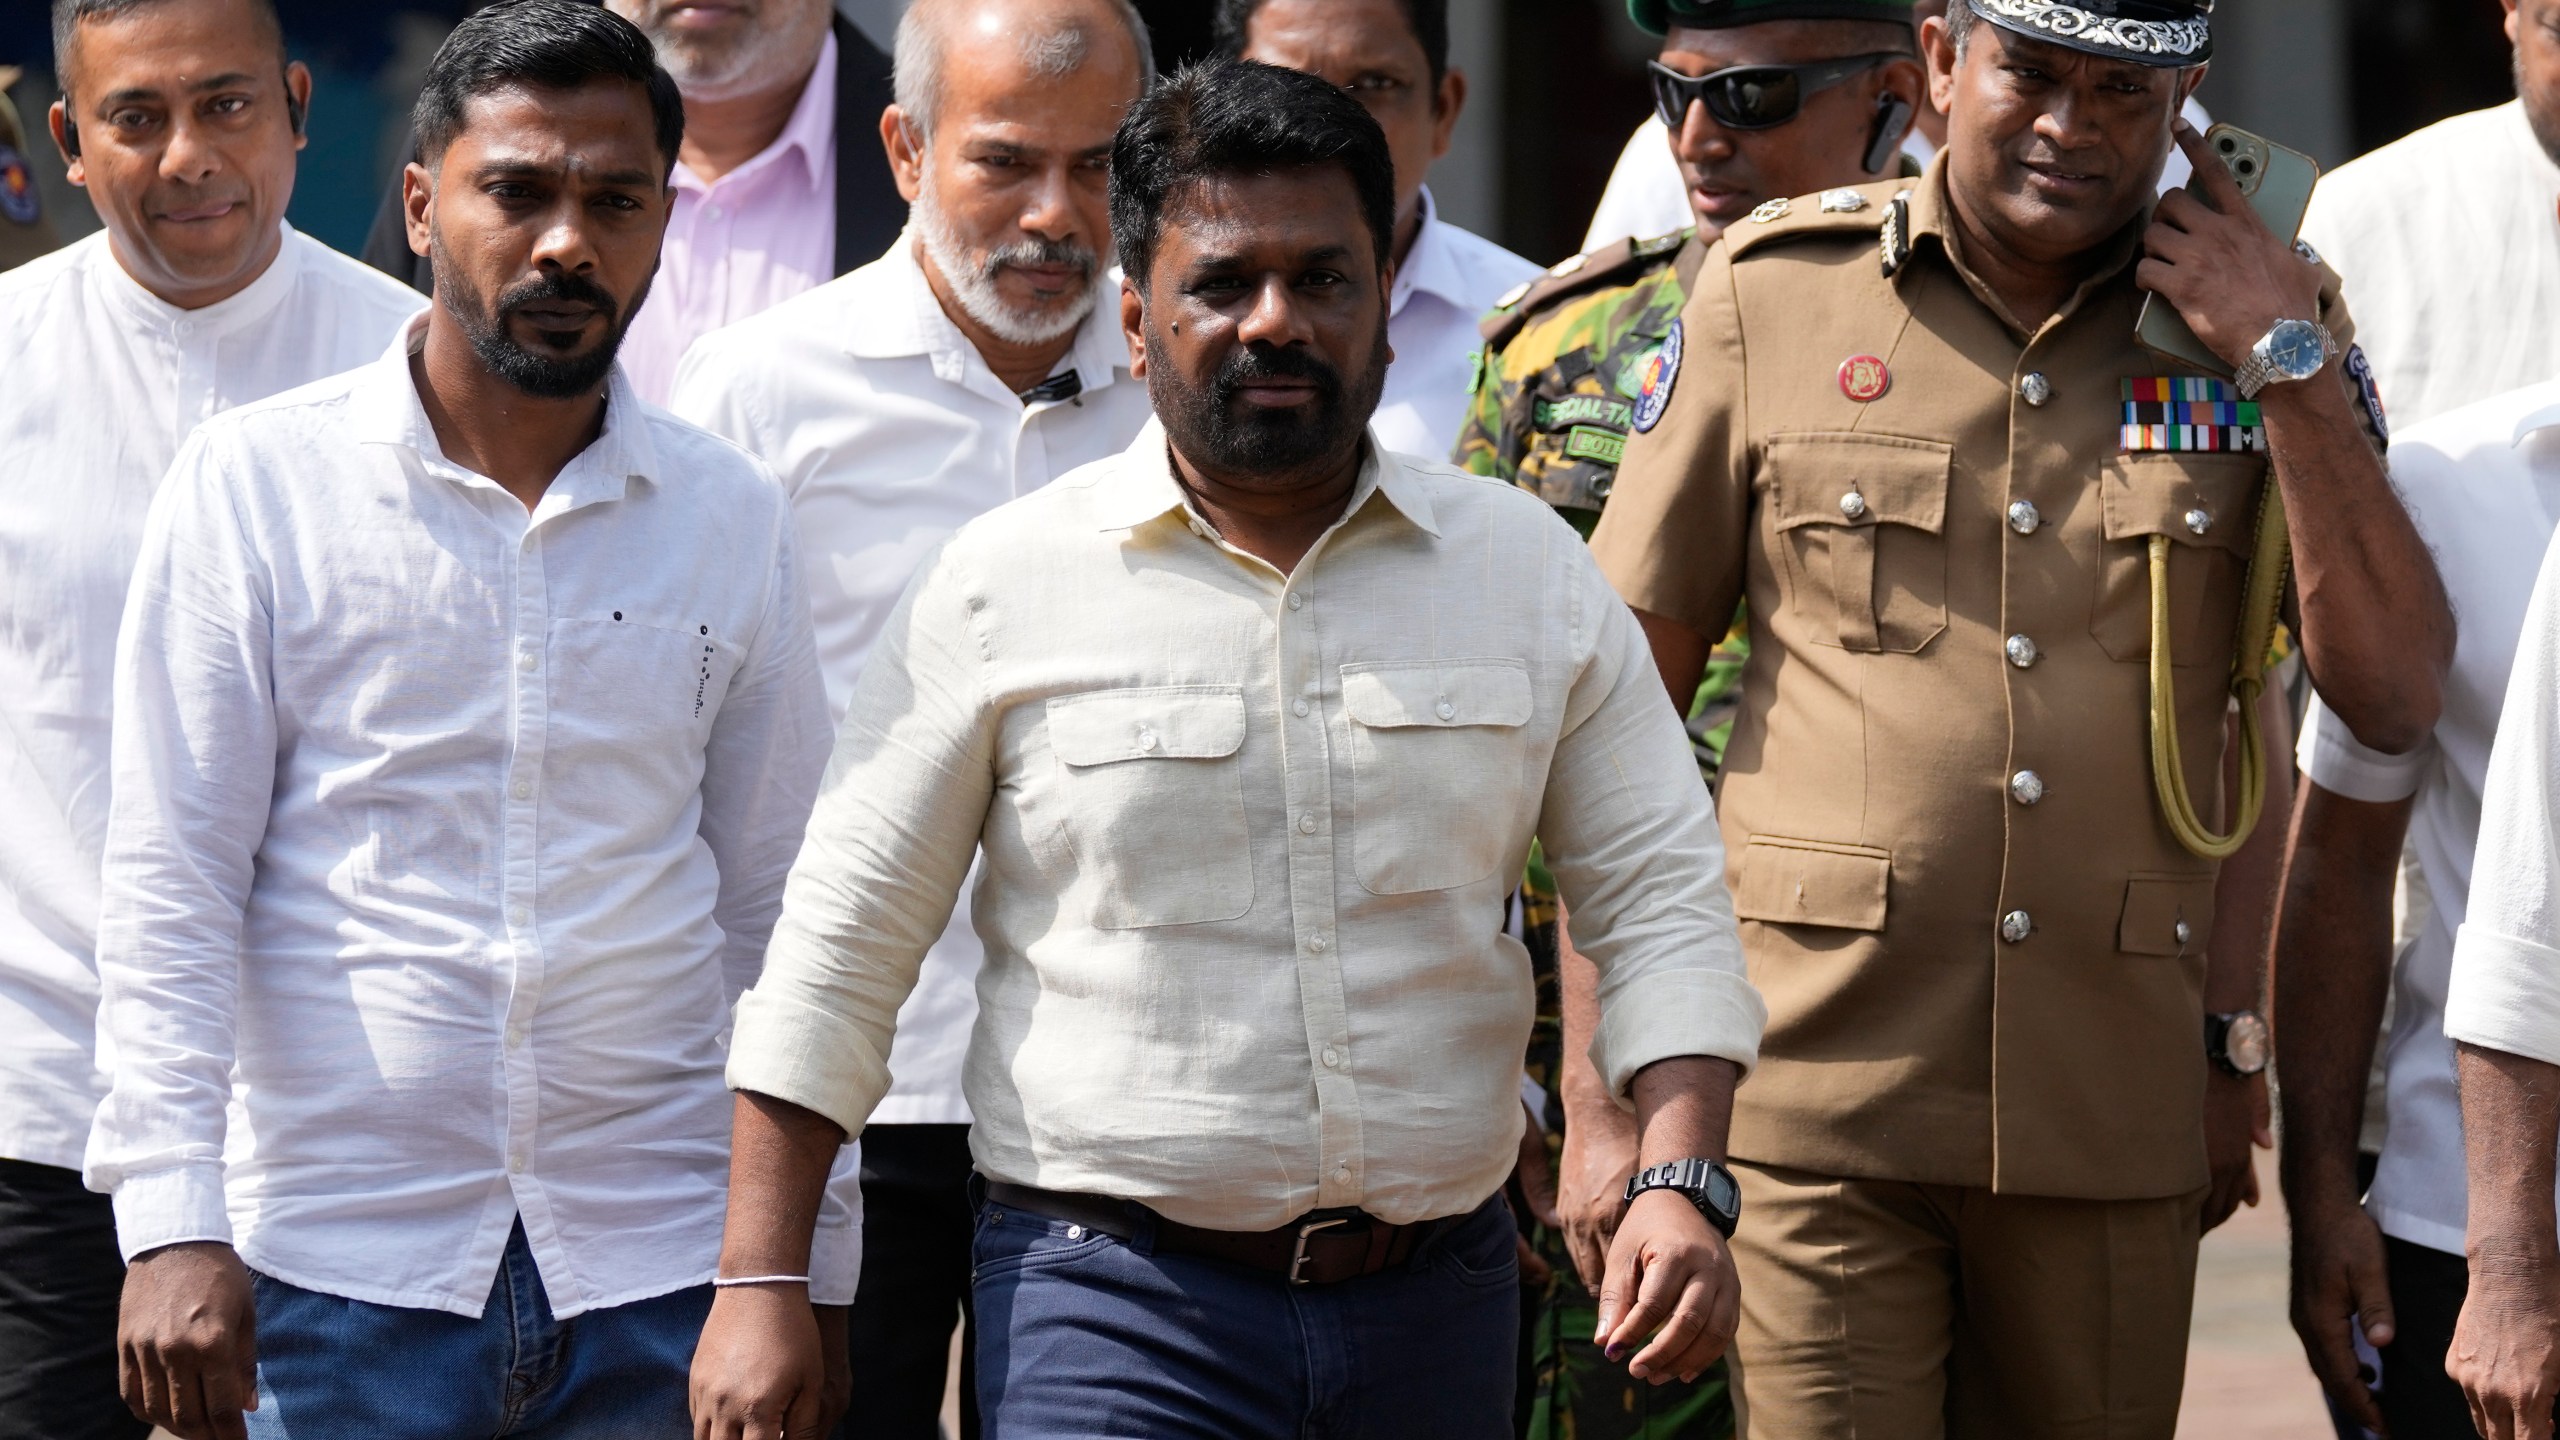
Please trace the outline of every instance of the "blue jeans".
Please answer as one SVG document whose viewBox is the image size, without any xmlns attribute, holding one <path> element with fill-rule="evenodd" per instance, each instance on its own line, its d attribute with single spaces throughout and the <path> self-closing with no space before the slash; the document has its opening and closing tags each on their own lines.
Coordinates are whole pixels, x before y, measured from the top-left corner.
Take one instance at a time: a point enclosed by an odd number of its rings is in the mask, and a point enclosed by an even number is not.
<svg viewBox="0 0 2560 1440">
<path fill-rule="evenodd" d="M 1293 1287 L 1279 1276 L 1212 1260 L 1153 1251 L 1151 1220 L 1128 1242 L 999 1206 L 982 1203 L 973 1247 L 978 1393 L 986 1440 L 1084 1440 L 1097 1436 L 1236 1440 L 1328 1440 L 1332 1437 L 1448 1437 L 1452 1440 L 1508 1440 L 1512 1434 L 1519 1296 L 1514 1222 L 1500 1195 L 1432 1239 L 1403 1267 L 1332 1285 Z"/>
<path fill-rule="evenodd" d="M 553 1317 L 520 1224 L 511 1235 L 487 1307 L 477 1320 L 426 1309 L 378 1305 L 319 1293 L 254 1273 L 259 1408 L 246 1417 L 251 1440 L 448 1440 L 452 1437 L 538 1437 L 542 1440 L 691 1440 L 687 1385 L 690 1364 L 712 1297 L 707 1284 L 562 1320 Z"/>
</svg>

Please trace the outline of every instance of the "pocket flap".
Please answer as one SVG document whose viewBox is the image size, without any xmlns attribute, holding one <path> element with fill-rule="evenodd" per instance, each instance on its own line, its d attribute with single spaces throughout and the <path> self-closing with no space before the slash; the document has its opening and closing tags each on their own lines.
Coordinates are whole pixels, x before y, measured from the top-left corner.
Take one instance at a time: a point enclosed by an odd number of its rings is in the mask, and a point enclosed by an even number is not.
<svg viewBox="0 0 2560 1440">
<path fill-rule="evenodd" d="M 1859 526 L 1893 523 L 1935 534 L 1942 532 L 1952 461 L 1951 444 L 1886 435 L 1824 432 L 1774 436 L 1767 441 L 1763 463 L 1778 530 L 1805 525 Z"/>
<path fill-rule="evenodd" d="M 2180 544 L 2246 555 L 2254 546 L 2261 484 L 2267 475 L 2267 458 L 2253 454 L 2146 453 L 2113 456 L 2103 463 L 2099 482 L 2104 535 L 2108 540 L 2134 540 L 2162 534 Z"/>
<path fill-rule="evenodd" d="M 1373 728 L 1486 726 L 1515 727 L 1528 723 L 1534 706 L 1525 662 L 1498 659 L 1359 665 L 1342 667 L 1343 703 L 1352 720 Z"/>
<path fill-rule="evenodd" d="M 2171 956 L 2204 950 L 2212 920 L 2216 882 L 2213 876 L 2167 875 L 2141 875 L 2128 880 L 2119 930 L 2118 949 L 2126 953 Z M 2183 940 L 2178 932 L 2181 923 L 2188 928 Z"/>
<path fill-rule="evenodd" d="M 1221 758 L 1239 751 L 1247 725 L 1240 687 L 1176 686 L 1098 691 L 1049 699 L 1045 711 L 1053 753 L 1068 766 L 1088 766 L 1143 759 Z"/>
<path fill-rule="evenodd" d="M 1887 915 L 1891 852 L 1869 847 L 1755 836 L 1745 846 L 1732 896 L 1738 918 L 1772 923 L 1823 926 L 1864 931 L 1881 931 Z"/>
</svg>

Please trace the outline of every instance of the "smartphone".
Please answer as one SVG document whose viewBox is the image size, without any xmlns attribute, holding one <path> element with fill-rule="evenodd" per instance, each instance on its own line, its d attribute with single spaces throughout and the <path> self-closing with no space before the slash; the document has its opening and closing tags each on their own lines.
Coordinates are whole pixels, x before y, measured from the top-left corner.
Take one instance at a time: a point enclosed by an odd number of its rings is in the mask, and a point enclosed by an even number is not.
<svg viewBox="0 0 2560 1440">
<path fill-rule="evenodd" d="M 2228 124 L 2216 124 L 2205 134 L 2208 146 L 2233 177 L 2250 205 L 2269 229 L 2288 244 L 2295 241 L 2320 170 L 2313 158 Z M 2137 322 L 2137 341 L 2150 350 L 2213 374 L 2229 377 L 2234 371 L 2194 336 L 2172 303 L 2155 293 L 2146 295 Z"/>
</svg>

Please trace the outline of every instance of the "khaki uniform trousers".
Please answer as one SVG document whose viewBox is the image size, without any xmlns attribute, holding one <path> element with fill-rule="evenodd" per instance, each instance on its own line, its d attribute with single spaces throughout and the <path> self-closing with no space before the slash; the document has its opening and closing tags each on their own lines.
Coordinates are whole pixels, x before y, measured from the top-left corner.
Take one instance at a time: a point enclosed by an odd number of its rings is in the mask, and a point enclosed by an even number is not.
<svg viewBox="0 0 2560 1440">
<path fill-rule="evenodd" d="M 2202 1192 L 2168 1199 L 2097 1201 L 1994 1194 L 1989 1189 L 1852 1179 L 1736 1162 L 1744 1217 L 1733 1245 L 1742 1287 L 1741 1322 L 1733 1355 L 1741 1440 L 2171 1440 L 2176 1427 L 2188 1341 Z"/>
</svg>

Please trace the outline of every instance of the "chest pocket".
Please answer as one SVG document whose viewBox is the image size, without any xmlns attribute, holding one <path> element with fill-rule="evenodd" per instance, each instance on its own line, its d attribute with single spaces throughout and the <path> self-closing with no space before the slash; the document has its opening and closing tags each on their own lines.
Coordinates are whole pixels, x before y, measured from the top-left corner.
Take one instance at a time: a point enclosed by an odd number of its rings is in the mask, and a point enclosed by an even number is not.
<svg viewBox="0 0 2560 1440">
<path fill-rule="evenodd" d="M 2106 461 L 2099 475 L 2103 544 L 2092 614 L 2092 633 L 2112 660 L 2148 663 L 2150 648 L 2149 542 L 2155 535 L 2169 538 L 2168 577 L 2173 661 L 2178 665 L 2228 669 L 2267 470 L 2265 457 L 2247 454 L 2152 453 L 2119 455 Z"/>
<path fill-rule="evenodd" d="M 644 750 L 698 748 L 706 740 L 742 655 L 737 646 L 707 626 L 680 628 L 630 620 L 564 619 L 553 622 L 550 640 L 558 679 L 580 698 L 576 705 L 556 707 L 549 722 L 549 749 L 557 760 L 571 760 L 568 748 L 583 739 L 606 747 Z M 581 717 L 592 712 L 595 724 L 584 724 Z"/>
<path fill-rule="evenodd" d="M 1526 838 L 1525 798 L 1538 789 L 1524 782 L 1533 700 L 1526 665 L 1516 660 L 1490 659 L 1344 666 L 1341 672 L 1343 703 L 1351 724 L 1355 869 L 1361 885 L 1373 894 L 1392 895 L 1456 888 L 1490 879 Z"/>
<path fill-rule="evenodd" d="M 1093 692 L 1049 700 L 1044 708 L 1051 748 L 1062 772 L 1062 830 L 1090 899 L 1089 921 L 1100 929 L 1127 929 L 1228 920 L 1243 916 L 1253 904 L 1254 880 L 1244 801 L 1242 755 L 1247 720 L 1239 687 L 1154 687 Z"/>
<path fill-rule="evenodd" d="M 1763 461 L 1767 507 L 1778 535 L 1786 604 L 1810 639 L 1856 652 L 1916 653 L 1946 629 L 1947 558 L 1942 537 L 1953 447 L 1943 443 L 1878 435 L 1819 433 L 1770 438 Z"/>
</svg>

